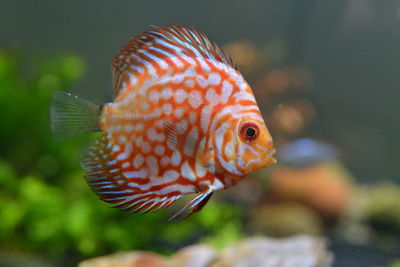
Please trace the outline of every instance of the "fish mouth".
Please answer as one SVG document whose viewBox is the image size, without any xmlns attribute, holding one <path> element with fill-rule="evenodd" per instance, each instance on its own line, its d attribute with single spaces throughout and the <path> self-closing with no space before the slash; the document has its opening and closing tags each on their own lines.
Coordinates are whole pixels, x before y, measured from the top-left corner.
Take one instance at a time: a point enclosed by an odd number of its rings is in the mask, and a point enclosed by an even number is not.
<svg viewBox="0 0 400 267">
<path fill-rule="evenodd" d="M 266 157 L 268 158 L 269 164 L 269 165 L 273 165 L 277 163 L 277 161 L 275 157 L 274 156 L 276 152 L 276 149 L 274 148 L 269 148 L 266 153 Z"/>
</svg>

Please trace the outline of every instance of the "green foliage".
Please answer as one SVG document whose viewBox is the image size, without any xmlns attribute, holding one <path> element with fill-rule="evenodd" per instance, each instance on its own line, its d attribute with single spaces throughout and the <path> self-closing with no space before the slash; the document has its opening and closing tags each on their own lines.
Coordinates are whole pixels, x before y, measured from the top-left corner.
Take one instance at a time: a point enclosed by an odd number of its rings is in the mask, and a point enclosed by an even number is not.
<svg viewBox="0 0 400 267">
<path fill-rule="evenodd" d="M 376 231 L 393 235 L 393 233 L 400 234 L 400 186 L 390 183 L 383 183 L 373 186 L 365 187 L 361 195 L 362 206 L 362 212 L 366 220 Z"/>
<path fill-rule="evenodd" d="M 294 202 L 285 203 L 270 205 L 267 204 L 257 208 L 252 211 L 252 219 L 249 226 L 252 231 L 256 233 L 266 233 L 268 236 L 283 237 L 300 234 L 319 235 L 322 231 L 322 226 L 321 221 L 315 211 L 304 205 Z"/>
<path fill-rule="evenodd" d="M 52 139 L 49 124 L 49 103 L 53 92 L 70 87 L 85 74 L 85 64 L 79 57 L 68 55 L 27 61 L 23 54 L 0 50 L 0 222 L 0 249 L 10 249 L 36 253 L 55 260 L 67 259 L 73 263 L 83 257 L 99 255 L 120 250 L 147 249 L 168 253 L 185 244 L 196 241 L 202 236 L 211 236 L 207 240 L 214 244 L 221 238 L 226 241 L 234 240 L 238 234 L 240 225 L 235 218 L 239 217 L 236 210 L 227 205 L 219 204 L 213 201 L 200 213 L 181 223 L 166 223 L 171 214 L 164 211 L 146 215 L 131 215 L 116 209 L 110 209 L 109 205 L 99 200 L 86 184 L 79 166 L 80 153 L 89 141 L 88 137 L 59 142 Z"/>
<path fill-rule="evenodd" d="M 390 266 L 391 267 L 400 267 L 400 260 L 397 260 L 393 262 Z"/>
</svg>

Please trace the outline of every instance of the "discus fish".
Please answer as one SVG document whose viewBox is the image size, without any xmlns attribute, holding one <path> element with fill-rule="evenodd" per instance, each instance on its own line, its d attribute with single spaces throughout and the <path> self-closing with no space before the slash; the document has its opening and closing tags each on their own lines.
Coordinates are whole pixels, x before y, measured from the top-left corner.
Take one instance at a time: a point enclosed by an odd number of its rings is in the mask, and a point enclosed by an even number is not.
<svg viewBox="0 0 400 267">
<path fill-rule="evenodd" d="M 199 193 L 177 213 L 171 219 L 186 212 L 185 218 L 202 209 L 214 192 L 234 186 L 251 172 L 275 163 L 273 142 L 258 107 L 251 88 L 243 78 L 231 57 L 201 32 L 188 27 L 174 25 L 170 27 L 159 27 L 132 38 L 115 57 L 112 64 L 112 71 L 114 86 L 114 101 L 100 106 L 64 92 L 54 93 L 51 109 L 52 128 L 56 139 L 66 139 L 97 131 L 102 133 L 88 149 L 81 160 L 88 184 L 102 200 L 133 213 L 146 213 L 168 207 L 184 195 L 194 193 Z"/>
</svg>

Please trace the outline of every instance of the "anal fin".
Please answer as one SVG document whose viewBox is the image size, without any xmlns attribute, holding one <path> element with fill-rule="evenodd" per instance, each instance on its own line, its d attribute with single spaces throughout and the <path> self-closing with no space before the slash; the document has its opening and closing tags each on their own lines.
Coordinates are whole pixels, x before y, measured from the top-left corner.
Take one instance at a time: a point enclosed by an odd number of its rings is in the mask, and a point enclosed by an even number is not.
<svg viewBox="0 0 400 267">
<path fill-rule="evenodd" d="M 183 196 L 181 195 L 169 195 L 165 196 L 153 192 L 138 191 L 136 194 L 130 197 L 129 196 L 115 203 L 116 204 L 112 207 L 121 208 L 131 213 L 138 213 L 142 214 L 150 212 L 155 212 L 163 208 L 168 207 L 174 203 Z"/>
<path fill-rule="evenodd" d="M 146 189 L 140 187 L 140 184 L 133 186 L 128 182 L 121 169 L 120 163 L 111 156 L 111 147 L 107 138 L 106 134 L 101 134 L 94 143 L 90 145 L 82 159 L 82 166 L 87 175 L 85 177 L 90 187 L 99 197 L 99 198 L 104 201 L 115 205 L 113 207 L 124 209 L 130 213 L 145 213 L 162 209 L 171 205 L 183 196 L 179 191 L 174 191 L 167 194 L 161 194 L 157 191 L 152 190 L 151 187 Z"/>
</svg>

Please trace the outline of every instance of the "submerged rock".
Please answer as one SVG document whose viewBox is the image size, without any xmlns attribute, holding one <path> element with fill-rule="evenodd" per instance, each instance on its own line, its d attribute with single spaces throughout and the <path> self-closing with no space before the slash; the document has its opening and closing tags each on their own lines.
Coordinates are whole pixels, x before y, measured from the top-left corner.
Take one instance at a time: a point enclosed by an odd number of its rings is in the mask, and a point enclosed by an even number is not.
<svg viewBox="0 0 400 267">
<path fill-rule="evenodd" d="M 299 267 L 326 267 L 331 266 L 333 259 L 333 254 L 326 249 L 326 241 L 321 238 L 317 238 L 303 235 L 305 236 L 297 236 L 289 238 L 280 239 L 261 237 L 250 238 L 242 241 L 227 248 L 222 252 L 219 261 L 212 265 L 214 267 L 223 267 L 227 266 L 232 267 L 252 266 L 273 267 L 290 267 L 294 266 Z"/>
<path fill-rule="evenodd" d="M 333 254 L 326 249 L 326 239 L 304 235 L 287 238 L 278 239 L 276 238 L 260 237 L 248 238 L 232 245 L 224 249 L 219 253 L 212 248 L 206 245 L 194 245 L 183 248 L 174 254 L 168 259 L 162 256 L 153 253 L 137 251 L 124 253 L 119 253 L 107 256 L 86 260 L 78 266 L 83 267 L 134 267 L 138 266 L 163 267 L 270 267 L 328 267 L 332 265 L 333 259 Z"/>
<path fill-rule="evenodd" d="M 81 267 L 140 267 L 144 266 L 159 267 L 165 267 L 167 266 L 165 258 L 155 253 L 140 251 L 134 251 L 132 252 L 128 252 L 118 253 L 106 256 L 98 257 L 86 260 L 82 262 L 77 266 Z"/>
<path fill-rule="evenodd" d="M 180 250 L 170 257 L 169 262 L 169 267 L 179 266 L 180 267 L 205 267 L 209 266 L 219 258 L 218 252 L 211 247 L 206 245 L 194 245 L 185 247 Z"/>
</svg>

